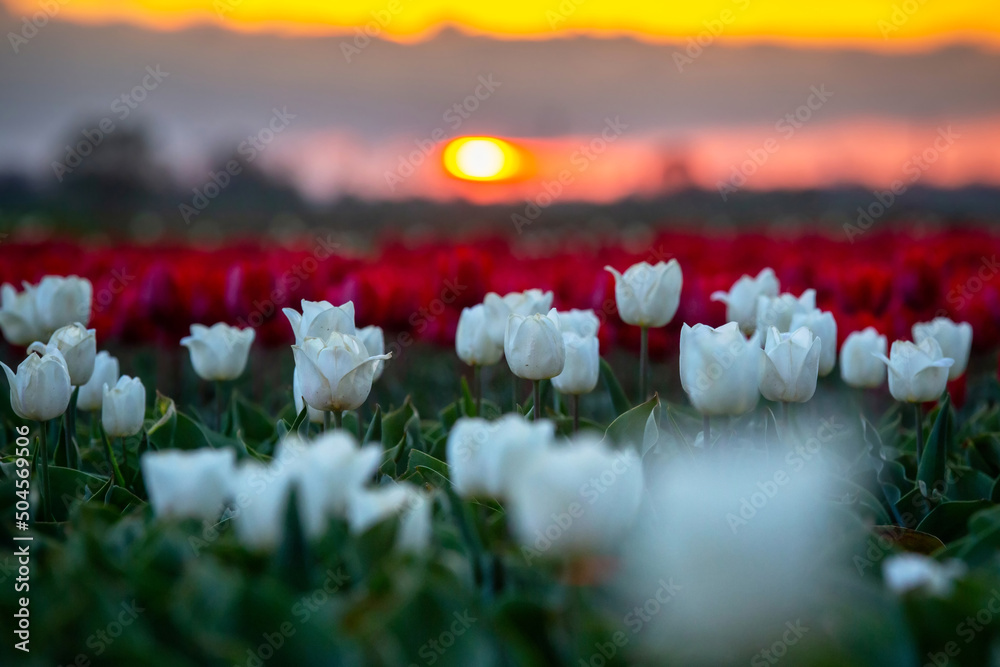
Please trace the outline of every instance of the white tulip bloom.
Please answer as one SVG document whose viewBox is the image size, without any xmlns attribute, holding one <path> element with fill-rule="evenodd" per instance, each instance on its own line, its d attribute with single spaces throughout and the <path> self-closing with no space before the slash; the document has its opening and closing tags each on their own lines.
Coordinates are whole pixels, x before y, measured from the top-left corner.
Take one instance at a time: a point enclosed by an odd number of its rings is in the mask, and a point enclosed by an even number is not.
<svg viewBox="0 0 1000 667">
<path fill-rule="evenodd" d="M 641 262 L 630 266 L 623 275 L 609 265 L 604 268 L 615 276 L 615 292 L 617 308 L 622 321 L 631 325 L 645 327 L 663 327 L 672 320 L 678 308 L 683 282 L 681 267 L 675 258 L 668 263 L 660 262 L 654 266 L 646 262 Z"/>
<path fill-rule="evenodd" d="M 4 283 L 0 289 L 1 300 L 0 305 L 0 327 L 6 340 L 13 345 L 25 346 L 43 337 L 45 333 L 38 319 L 35 303 L 35 287 L 24 281 L 24 290 L 19 294 L 11 284 Z"/>
<path fill-rule="evenodd" d="M 292 346 L 295 361 L 301 384 L 301 391 L 306 403 L 317 410 L 329 411 L 358 409 L 365 401 L 371 390 L 376 365 L 379 361 L 391 358 L 391 354 L 370 355 L 361 340 L 354 336 L 332 332 L 325 342 L 317 338 L 306 337 L 302 345 Z"/>
<path fill-rule="evenodd" d="M 719 291 L 713 293 L 710 298 L 714 301 L 720 301 L 726 303 L 726 317 L 728 321 L 738 323 L 741 330 L 748 335 L 753 333 L 757 327 L 757 310 L 760 296 L 775 297 L 779 294 L 780 284 L 772 268 L 765 268 L 758 273 L 755 278 L 745 274 L 733 284 L 729 292 Z"/>
<path fill-rule="evenodd" d="M 566 354 L 556 310 L 552 308 L 547 315 L 538 314 L 527 316 L 513 314 L 509 316 L 504 339 L 504 353 L 511 371 L 518 377 L 531 380 L 550 379 L 560 374 L 564 368 Z"/>
<path fill-rule="evenodd" d="M 45 336 L 49 335 L 61 327 L 78 322 L 84 325 L 90 322 L 93 288 L 89 280 L 75 276 L 45 276 L 34 290 L 35 310 L 39 325 Z"/>
<path fill-rule="evenodd" d="M 86 329 L 80 322 L 59 328 L 53 333 L 47 344 L 36 342 L 29 346 L 29 351 L 36 351 L 43 354 L 45 350 L 57 349 L 63 356 L 66 362 L 72 386 L 84 386 L 91 378 L 94 372 L 96 356 L 96 333 L 94 329 Z"/>
<path fill-rule="evenodd" d="M 614 551 L 630 528 L 638 512 L 643 491 L 643 471 L 638 455 L 632 449 L 615 451 L 592 435 L 580 435 L 564 446 L 547 448 L 531 459 L 529 464 L 512 481 L 507 507 L 511 530 L 522 545 L 522 553 L 529 563 L 535 558 L 557 555 L 600 554 Z"/>
<path fill-rule="evenodd" d="M 29 353 L 26 359 L 18 366 L 16 374 L 5 364 L 0 362 L 9 382 L 11 407 L 17 415 L 23 419 L 39 421 L 46 421 L 62 415 L 68 407 L 72 389 L 67 365 L 61 353 L 55 347 L 47 350 L 40 356 L 34 353 Z"/>
<path fill-rule="evenodd" d="M 774 326 L 768 330 L 764 353 L 760 381 L 760 392 L 768 400 L 784 402 L 805 402 L 812 398 L 816 389 L 822 343 L 805 327 L 800 328 L 791 333 L 781 333 Z"/>
<path fill-rule="evenodd" d="M 296 416 L 302 411 L 303 407 L 307 407 L 307 418 L 312 423 L 324 424 L 325 420 L 325 412 L 308 406 L 303 399 L 301 379 L 297 365 L 293 371 L 293 398 L 296 412 Z"/>
<path fill-rule="evenodd" d="M 930 322 L 913 324 L 912 333 L 914 342 L 919 343 L 926 338 L 931 337 L 936 339 L 941 348 L 943 356 L 954 360 L 954 364 L 949 369 L 948 380 L 956 380 L 965 373 L 970 355 L 973 332 L 971 325 L 966 322 L 956 323 L 946 317 L 939 317 Z"/>
<path fill-rule="evenodd" d="M 511 413 L 491 422 L 481 418 L 460 418 L 453 426 L 448 436 L 446 447 L 446 456 L 449 467 L 451 482 L 456 492 L 463 497 L 487 496 L 497 498 L 508 497 L 511 483 L 522 471 L 531 458 L 551 446 L 555 436 L 555 424 L 548 420 L 530 422 L 520 415 Z"/>
<path fill-rule="evenodd" d="M 814 309 L 805 313 L 795 313 L 792 317 L 789 330 L 794 331 L 802 327 L 809 329 L 815 337 L 821 340 L 821 348 L 819 370 L 819 376 L 824 377 L 832 372 L 837 360 L 837 324 L 831 312 Z"/>
<path fill-rule="evenodd" d="M 759 389 L 762 351 L 756 333 L 749 340 L 742 334 L 738 322 L 731 322 L 721 327 L 713 328 L 703 324 L 696 324 L 693 328 L 684 323 L 681 331 L 679 361 L 681 385 L 695 408 L 705 416 L 740 415 L 750 411 L 757 405 L 760 395 Z"/>
<path fill-rule="evenodd" d="M 582 337 L 597 336 L 600 325 L 600 320 L 596 313 L 591 309 L 571 309 L 567 311 L 558 311 L 558 317 L 560 328 L 563 333 L 573 332 Z"/>
<path fill-rule="evenodd" d="M 758 297 L 756 330 L 765 336 L 768 329 L 773 326 L 778 329 L 779 333 L 786 333 L 792 330 L 791 326 L 792 318 L 799 313 L 808 313 L 816 309 L 814 289 L 807 289 L 797 298 L 789 293 L 783 293 L 775 297 L 762 295 Z"/>
<path fill-rule="evenodd" d="M 381 327 L 372 325 L 357 330 L 357 337 L 361 340 L 370 356 L 376 356 L 383 355 L 385 351 L 384 333 Z M 381 359 L 376 365 L 374 374 L 373 381 L 377 381 L 381 376 L 384 370 L 385 364 Z"/>
<path fill-rule="evenodd" d="M 193 451 L 173 450 L 151 451 L 142 455 L 140 465 L 150 502 L 157 517 L 193 518 L 208 520 L 218 519 L 225 503 L 232 493 L 235 476 L 235 451 L 231 449 L 214 449 L 205 448 Z"/>
<path fill-rule="evenodd" d="M 489 321 L 486 308 L 483 304 L 478 304 L 472 307 L 463 308 L 457 326 L 455 338 L 456 353 L 464 363 L 474 366 L 487 366 L 497 364 L 503 355 L 503 344 L 497 344 L 490 335 Z"/>
<path fill-rule="evenodd" d="M 599 342 L 596 336 L 581 336 L 574 332 L 564 332 L 562 336 L 565 349 L 565 363 L 562 372 L 558 375 L 552 378 L 552 383 L 556 390 L 564 394 L 573 395 L 585 394 L 593 391 L 598 383 L 600 368 Z"/>
<path fill-rule="evenodd" d="M 106 351 L 99 351 L 95 358 L 94 369 L 90 378 L 86 383 L 79 387 L 77 401 L 77 408 L 84 411 L 93 411 L 100 410 L 103 404 L 104 385 L 115 386 L 118 380 L 120 372 L 118 359 L 112 356 Z"/>
<path fill-rule="evenodd" d="M 501 296 L 493 292 L 488 292 L 485 296 L 483 304 L 486 311 L 486 321 L 490 338 L 497 345 L 503 345 L 508 318 L 512 314 L 526 317 L 531 315 L 545 313 L 550 310 L 554 294 L 550 291 L 544 292 L 539 289 L 530 289 L 523 292 L 514 292 Z"/>
<path fill-rule="evenodd" d="M 847 338 L 841 348 L 840 359 L 841 377 L 847 385 L 857 388 L 875 388 L 881 386 L 886 380 L 886 366 L 880 359 L 888 352 L 887 337 L 879 334 L 873 327 L 868 327 L 860 332 L 852 332 Z"/>
<path fill-rule="evenodd" d="M 348 503 L 347 518 L 351 531 L 356 534 L 362 533 L 378 523 L 394 515 L 401 517 L 401 531 L 403 527 L 402 520 L 413 512 L 417 505 L 426 504 L 423 495 L 412 485 L 404 483 L 391 483 L 377 488 L 354 488 Z M 413 542 L 409 547 L 416 547 L 415 542 L 429 540 L 429 536 L 411 534 L 406 539 Z M 408 527 L 408 531 L 419 531 L 420 525 Z M 417 520 L 419 525 L 420 515 L 410 518 Z"/>
<path fill-rule="evenodd" d="M 191 335 L 183 338 L 179 344 L 189 348 L 192 365 L 199 377 L 205 380 L 215 381 L 234 380 L 244 372 L 248 359 L 250 348 L 255 338 L 255 331 L 251 329 L 241 329 L 219 322 L 209 328 L 199 324 L 190 325 Z"/>
<path fill-rule="evenodd" d="M 927 337 L 917 344 L 907 341 L 896 341 L 892 344 L 889 357 L 877 355 L 888 367 L 888 382 L 891 395 L 898 401 L 903 402 L 917 403 L 937 400 L 945 389 L 948 378 L 948 370 L 954 363 L 953 359 L 944 357 L 939 344 L 935 338 Z"/>
<path fill-rule="evenodd" d="M 145 388 L 140 379 L 122 375 L 115 385 L 105 385 L 102 409 L 102 422 L 105 432 L 111 437 L 126 437 L 141 431 L 145 414 L 146 393 Z"/>
<path fill-rule="evenodd" d="M 934 595 L 944 597 L 949 595 L 954 587 L 954 581 L 966 573 L 965 565 L 961 561 L 952 559 L 943 563 L 919 553 L 901 553 L 890 555 L 883 563 L 883 577 L 889 590 L 900 595 L 915 590 L 924 590 Z"/>
</svg>

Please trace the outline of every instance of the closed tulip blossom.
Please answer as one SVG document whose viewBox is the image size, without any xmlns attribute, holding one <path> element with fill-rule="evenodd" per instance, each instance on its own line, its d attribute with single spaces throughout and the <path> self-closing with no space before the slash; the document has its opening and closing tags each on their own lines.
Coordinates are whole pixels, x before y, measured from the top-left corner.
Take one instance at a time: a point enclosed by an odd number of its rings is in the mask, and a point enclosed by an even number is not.
<svg viewBox="0 0 1000 667">
<path fill-rule="evenodd" d="M 954 364 L 949 368 L 948 381 L 960 378 L 965 373 L 970 355 L 973 332 L 971 325 L 967 322 L 957 323 L 945 317 L 938 317 L 930 322 L 914 324 L 912 328 L 913 340 L 918 344 L 923 340 L 930 337 L 934 338 L 940 346 L 944 357 L 954 359 Z"/>
<path fill-rule="evenodd" d="M 89 280 L 75 276 L 45 276 L 34 290 L 35 309 L 42 335 L 49 335 L 61 327 L 78 322 L 84 325 L 90 322 L 93 288 Z"/>
<path fill-rule="evenodd" d="M 675 258 L 668 263 L 660 262 L 654 266 L 646 262 L 640 262 L 629 267 L 623 274 L 608 265 L 604 268 L 615 277 L 615 299 L 619 315 L 626 324 L 640 327 L 640 361 L 639 384 L 640 400 L 646 401 L 646 380 L 648 365 L 648 327 L 661 328 L 672 320 L 678 308 L 683 282 L 681 267 Z"/>
<path fill-rule="evenodd" d="M 741 330 L 748 336 L 756 330 L 757 322 L 757 310 L 760 296 L 775 297 L 779 294 L 780 284 L 772 268 L 765 268 L 758 273 L 756 277 L 744 275 L 734 283 L 728 292 L 720 291 L 715 292 L 710 296 L 711 300 L 724 302 L 726 306 L 726 320 L 732 322 L 737 322 Z"/>
<path fill-rule="evenodd" d="M 357 336 L 363 343 L 370 356 L 378 356 L 384 354 L 385 350 L 384 334 L 382 328 L 377 326 L 372 325 L 357 330 Z M 373 381 L 377 381 L 381 376 L 384 370 L 385 364 L 382 360 L 376 364 Z"/>
<path fill-rule="evenodd" d="M 30 353 L 24 361 L 18 366 L 16 374 L 4 363 L 0 362 L 9 382 L 11 407 L 18 416 L 24 419 L 42 422 L 61 416 L 68 407 L 72 389 L 68 367 L 61 353 L 55 348 L 45 348 L 40 354 Z"/>
<path fill-rule="evenodd" d="M 831 312 L 814 309 L 805 313 L 795 313 L 791 318 L 790 330 L 794 331 L 802 327 L 808 328 L 814 336 L 821 340 L 821 349 L 819 369 L 819 376 L 824 377 L 832 372 L 837 360 L 837 324 Z"/>
<path fill-rule="evenodd" d="M 887 353 L 887 339 L 884 335 L 880 335 L 873 327 L 868 327 L 862 331 L 851 333 L 845 340 L 840 352 L 840 363 L 841 377 L 847 385 L 857 388 L 876 388 L 885 383 L 887 371 L 885 363 L 879 359 Z"/>
<path fill-rule="evenodd" d="M 304 400 L 302 392 L 302 386 L 299 371 L 297 367 L 293 371 L 293 397 L 296 413 L 299 414 L 305 406 L 307 409 L 307 417 L 310 422 L 320 424 L 324 423 L 326 412 L 318 410 L 307 405 Z"/>
<path fill-rule="evenodd" d="M 600 367 L 599 340 L 595 335 L 581 336 L 574 332 L 564 332 L 562 336 L 565 349 L 565 364 L 562 372 L 552 379 L 553 388 L 564 394 L 571 396 L 574 430 L 579 427 L 579 395 L 593 392 L 599 379 Z"/>
<path fill-rule="evenodd" d="M 235 452 L 232 448 L 216 449 L 204 448 L 191 451 L 175 450 L 151 451 L 142 455 L 140 462 L 143 479 L 154 514 L 160 518 L 192 518 L 213 521 L 218 520 L 223 510 L 225 501 L 232 496 L 236 479 Z"/>
<path fill-rule="evenodd" d="M 146 392 L 141 380 L 127 376 L 121 376 L 115 385 L 105 385 L 102 409 L 102 422 L 105 432 L 112 437 L 125 437 L 133 435 L 141 431 L 145 414 Z"/>
<path fill-rule="evenodd" d="M 100 410 L 103 404 L 104 385 L 115 386 L 118 380 L 120 372 L 118 359 L 112 356 L 106 351 L 101 351 L 96 354 L 93 374 L 85 384 L 79 387 L 77 401 L 77 408 L 84 411 L 93 411 Z"/>
<path fill-rule="evenodd" d="M 302 345 L 292 346 L 296 367 L 301 383 L 301 391 L 306 403 L 315 409 L 333 413 L 338 420 L 342 411 L 358 409 L 370 394 L 377 363 L 391 358 L 391 354 L 371 355 L 358 337 L 334 332 L 325 341 L 307 336 Z"/>
<path fill-rule="evenodd" d="M 681 384 L 693 406 L 706 418 L 705 437 L 707 441 L 709 435 L 707 418 L 714 416 L 736 416 L 750 411 L 757 405 L 760 395 L 760 372 L 763 354 L 756 334 L 749 340 L 742 334 L 738 322 L 731 322 L 716 329 L 699 323 L 692 327 L 685 324 L 681 330 L 679 363 Z"/>
<path fill-rule="evenodd" d="M 816 390 L 822 343 L 809 329 L 802 327 L 791 333 L 780 333 L 776 327 L 771 327 L 768 331 L 764 352 L 760 380 L 760 392 L 766 399 L 786 403 L 806 402 L 812 398 Z"/>
<path fill-rule="evenodd" d="M 208 327 L 196 323 L 190 326 L 191 335 L 183 338 L 181 344 L 189 349 L 192 365 L 200 378 L 210 381 L 224 381 L 236 379 L 245 371 L 250 349 L 255 337 L 255 331 L 251 329 L 240 329 L 220 322 Z"/>
<path fill-rule="evenodd" d="M 44 336 L 35 308 L 35 287 L 25 281 L 23 291 L 19 292 L 10 284 L 4 283 L 0 289 L 0 329 L 3 333 L 4 338 L 12 345 L 26 346 Z"/>
<path fill-rule="evenodd" d="M 94 371 L 96 356 L 96 337 L 94 329 L 86 329 L 80 322 L 59 328 L 52 334 L 47 345 L 39 342 L 33 343 L 28 350 L 38 351 L 58 349 L 66 362 L 72 386 L 84 386 L 90 379 Z"/>
<path fill-rule="evenodd" d="M 954 363 L 953 359 L 944 357 L 940 345 L 934 337 L 926 337 L 918 344 L 907 341 L 896 341 L 892 344 L 889 358 L 881 354 L 875 355 L 888 366 L 888 380 L 890 392 L 898 402 L 919 403 L 937 400 L 945 389 L 948 378 L 948 370 Z"/>
<path fill-rule="evenodd" d="M 294 332 L 296 345 L 301 345 L 306 337 L 315 337 L 324 339 L 331 333 L 335 331 L 346 335 L 357 335 L 355 323 L 355 309 L 352 301 L 348 301 L 340 306 L 335 306 L 326 300 L 318 302 L 301 300 L 302 313 L 290 308 L 284 308 L 283 312 L 287 318 Z"/>
<path fill-rule="evenodd" d="M 504 345 L 508 317 L 513 314 L 525 317 L 536 314 L 544 314 L 550 310 L 553 299 L 553 294 L 550 290 L 544 292 L 539 289 L 529 289 L 523 292 L 511 292 L 502 297 L 498 294 L 493 292 L 486 293 L 483 304 L 485 308 L 487 325 L 490 337 L 496 345 Z"/>
<path fill-rule="evenodd" d="M 600 320 L 595 312 L 590 309 L 571 309 L 567 311 L 558 311 L 558 317 L 560 328 L 563 333 L 572 332 L 582 337 L 597 336 L 600 325 Z"/>
<path fill-rule="evenodd" d="M 529 422 L 519 414 L 510 413 L 493 422 L 478 418 L 460 418 L 454 425 L 449 433 L 446 445 L 446 456 L 451 474 L 451 482 L 456 492 L 463 497 L 479 497 L 506 498 L 509 494 L 511 484 L 531 458 L 551 445 L 555 436 L 555 424 L 548 420 Z"/>
<path fill-rule="evenodd" d="M 509 368 L 515 376 L 534 381 L 534 399 L 532 412 L 535 420 L 539 418 L 541 409 L 539 380 L 553 378 L 562 372 L 565 364 L 566 352 L 555 309 L 551 309 L 547 315 L 536 314 L 531 316 L 513 315 L 509 317 L 504 343 L 504 352 Z"/>
<path fill-rule="evenodd" d="M 463 308 L 457 326 L 455 339 L 456 353 L 463 362 L 471 366 L 487 366 L 497 364 L 503 355 L 503 345 L 495 342 L 490 334 L 488 317 L 486 308 L 482 303 L 474 306 Z"/>
<path fill-rule="evenodd" d="M 798 297 L 786 292 L 774 297 L 762 295 L 758 297 L 756 330 L 764 336 L 770 327 L 776 327 L 781 334 L 791 331 L 792 318 L 797 314 L 803 314 L 808 313 L 816 309 L 814 289 L 807 289 Z"/>
</svg>

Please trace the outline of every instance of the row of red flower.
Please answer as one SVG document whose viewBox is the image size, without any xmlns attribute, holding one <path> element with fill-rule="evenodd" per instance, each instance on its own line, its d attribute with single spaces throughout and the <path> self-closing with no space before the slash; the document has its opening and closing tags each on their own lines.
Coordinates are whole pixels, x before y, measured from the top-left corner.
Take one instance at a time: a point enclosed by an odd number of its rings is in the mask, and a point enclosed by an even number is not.
<svg viewBox="0 0 1000 667">
<path fill-rule="evenodd" d="M 622 270 L 634 262 L 679 259 L 685 277 L 679 313 L 669 327 L 651 334 L 651 353 L 663 354 L 674 345 L 681 322 L 723 324 L 726 307 L 709 299 L 714 290 L 726 290 L 744 273 L 756 274 L 764 266 L 774 267 L 784 290 L 797 294 L 809 286 L 817 289 L 817 305 L 836 314 L 841 341 L 849 332 L 871 325 L 893 338 L 908 338 L 911 323 L 942 315 L 973 324 L 975 349 L 991 348 L 1000 341 L 999 237 L 982 230 L 955 230 L 916 235 L 874 231 L 853 240 L 813 234 L 744 233 L 729 235 L 665 232 L 625 243 L 605 244 L 588 241 L 562 241 L 557 245 L 529 244 L 492 237 L 470 241 L 384 241 L 376 250 L 363 254 L 346 250 L 332 235 L 306 239 L 292 248 L 259 241 L 235 241 L 212 250 L 185 244 L 91 246 L 74 242 L 3 242 L 0 280 L 18 285 L 23 280 L 34 282 L 46 274 L 87 276 L 94 284 L 94 325 L 102 339 L 176 345 L 191 323 L 223 321 L 256 328 L 261 345 L 284 345 L 292 342 L 291 330 L 280 309 L 306 300 L 355 301 L 358 325 L 379 324 L 389 332 L 410 331 L 415 338 L 451 344 L 461 308 L 480 302 L 487 291 L 505 292 L 535 287 L 554 290 L 556 308 L 593 308 L 607 321 L 601 332 L 603 345 L 637 345 L 638 331 L 622 325 L 615 312 L 613 278 L 602 268 L 609 264 Z"/>
</svg>

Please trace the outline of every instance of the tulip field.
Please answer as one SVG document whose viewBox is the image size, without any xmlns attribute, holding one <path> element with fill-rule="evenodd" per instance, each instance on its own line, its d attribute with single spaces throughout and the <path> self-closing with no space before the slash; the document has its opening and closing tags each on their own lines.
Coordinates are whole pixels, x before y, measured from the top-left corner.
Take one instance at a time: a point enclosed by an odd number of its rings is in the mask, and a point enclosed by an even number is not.
<svg viewBox="0 0 1000 667">
<path fill-rule="evenodd" d="M 645 232 L 608 238 L 545 239 L 396 237 L 364 242 L 323 233 L 289 242 L 246 238 L 210 246 L 11 239 L 0 244 L 0 354 L 7 385 L 0 389 L 0 607 L 3 665 L 243 666 L 288 665 L 480 666 L 731 665 L 925 666 L 1000 664 L 1000 279 L 1000 236 L 974 228 L 896 228 L 851 235 L 786 230 Z"/>
</svg>

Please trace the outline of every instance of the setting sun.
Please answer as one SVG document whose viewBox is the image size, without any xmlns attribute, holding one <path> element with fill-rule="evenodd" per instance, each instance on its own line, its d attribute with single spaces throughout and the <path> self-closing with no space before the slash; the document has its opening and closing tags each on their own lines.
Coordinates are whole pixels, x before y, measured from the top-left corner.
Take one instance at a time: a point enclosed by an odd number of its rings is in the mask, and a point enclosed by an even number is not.
<svg viewBox="0 0 1000 667">
<path fill-rule="evenodd" d="M 465 180 L 480 181 L 494 181 L 507 179 L 518 173 L 520 160 L 517 149 L 506 141 L 490 137 L 464 137 L 455 140 L 448 144 L 443 153 L 442 158 L 445 169 L 454 177 Z"/>
</svg>

